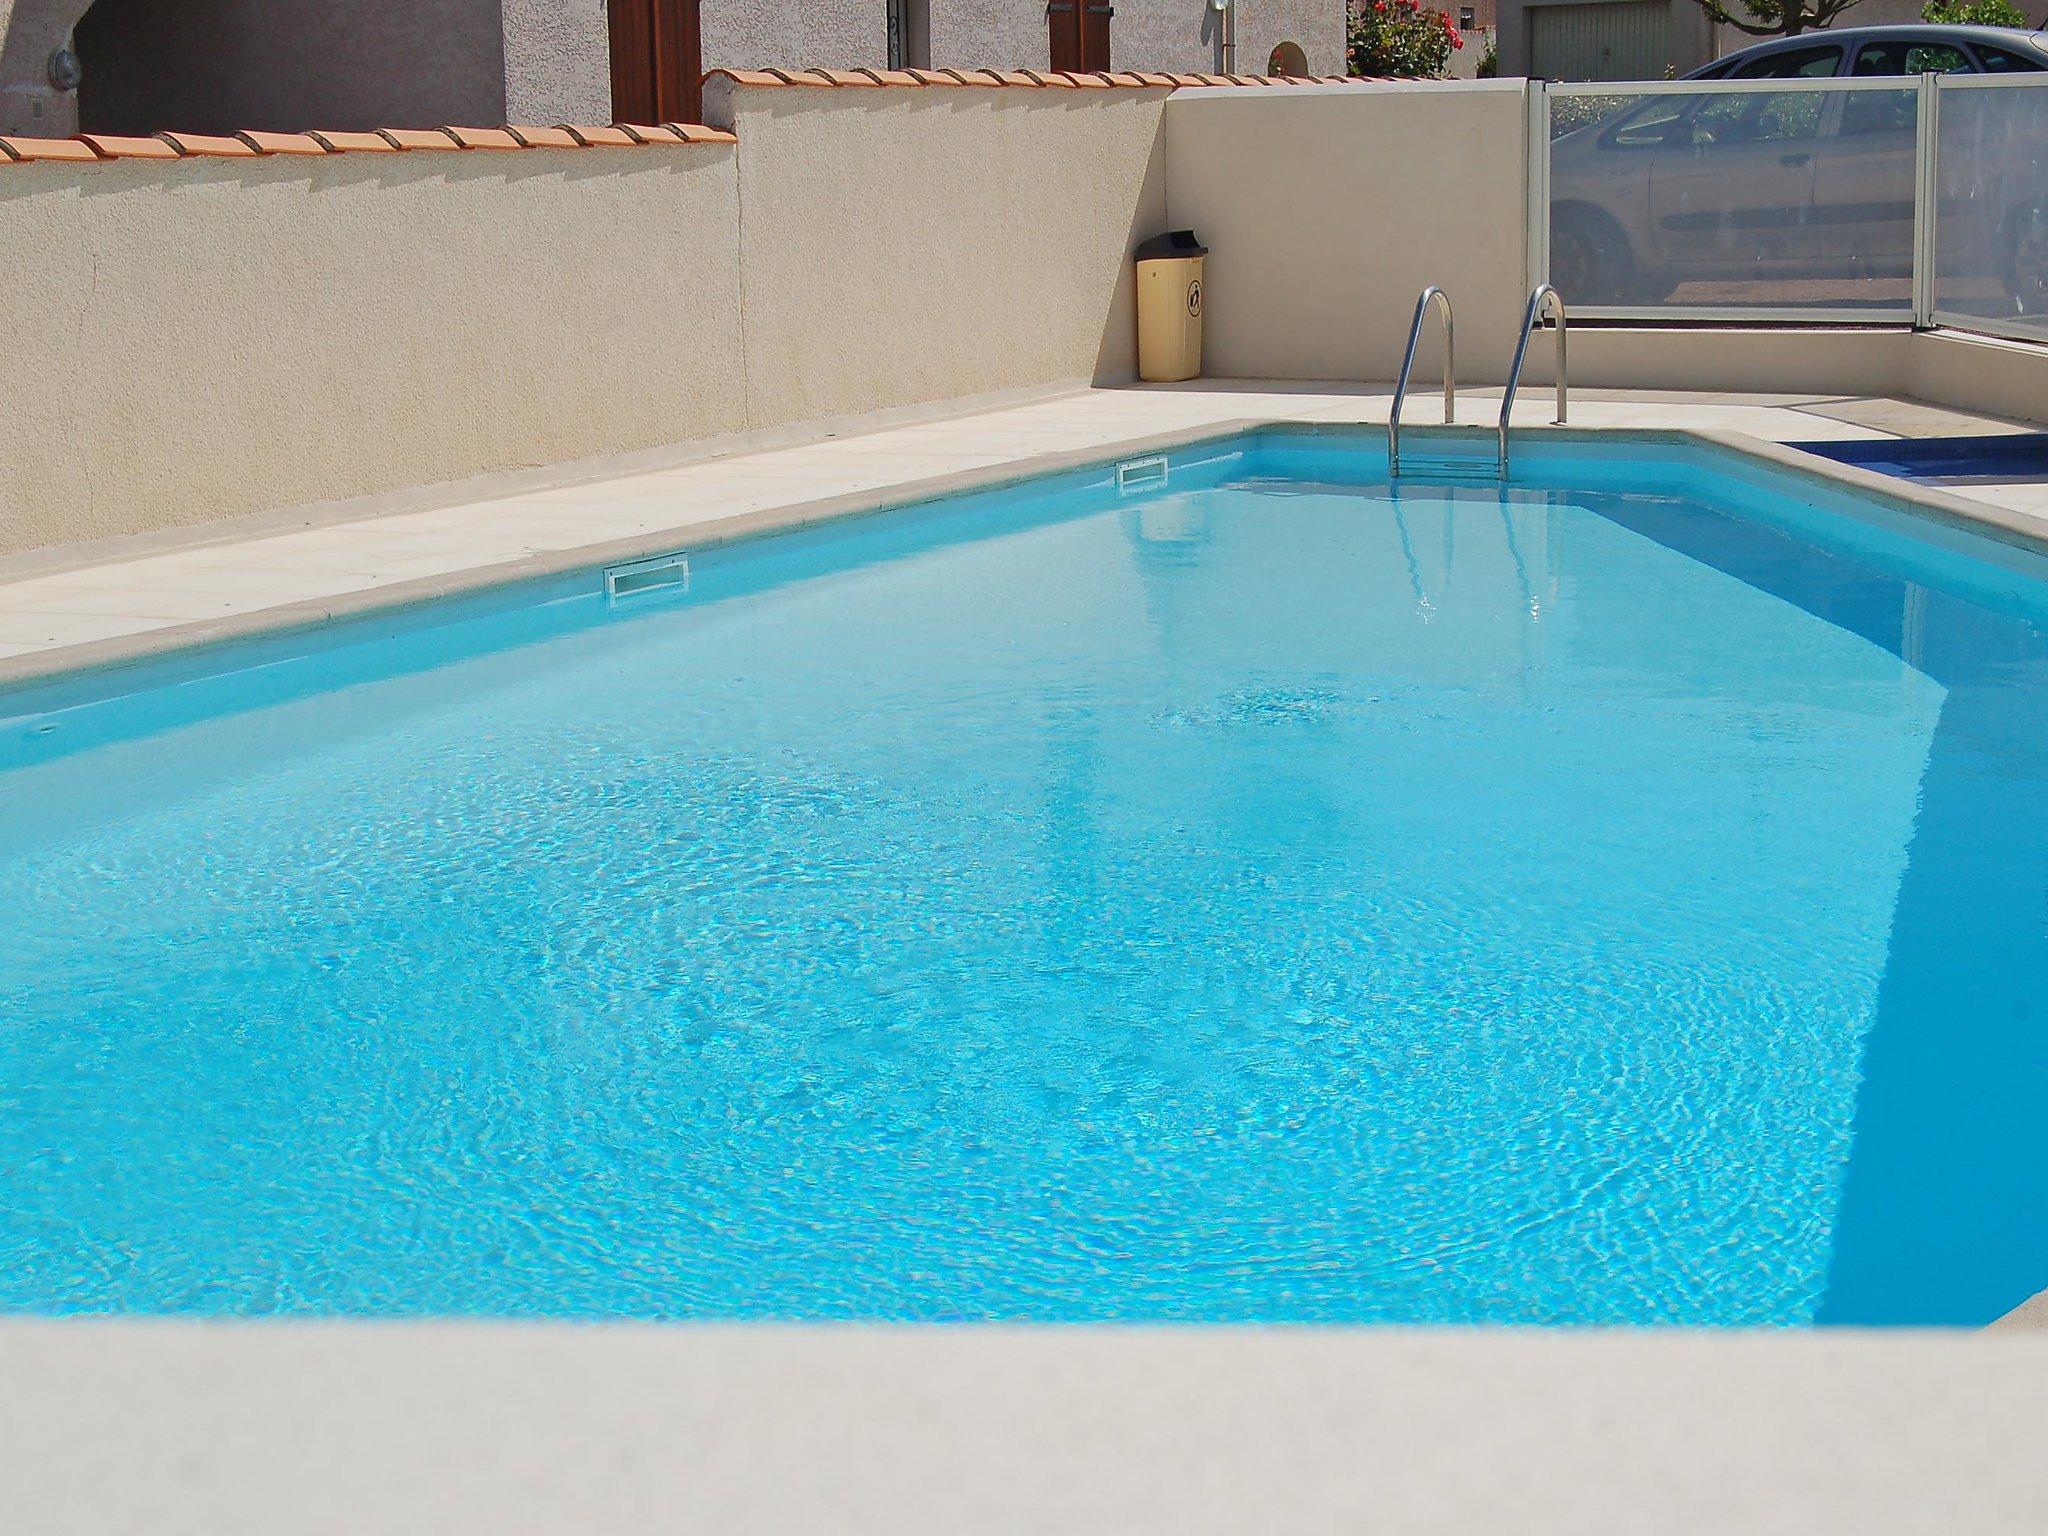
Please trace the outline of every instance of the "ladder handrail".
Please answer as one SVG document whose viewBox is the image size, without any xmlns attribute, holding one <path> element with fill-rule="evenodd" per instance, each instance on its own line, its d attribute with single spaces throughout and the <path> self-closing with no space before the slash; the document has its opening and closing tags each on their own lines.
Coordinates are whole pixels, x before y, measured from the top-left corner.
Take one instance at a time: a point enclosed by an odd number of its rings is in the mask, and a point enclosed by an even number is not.
<svg viewBox="0 0 2048 1536">
<path fill-rule="evenodd" d="M 1399 473 L 1399 431 L 1401 407 L 1406 393 L 1422 330 L 1432 302 L 1441 305 L 1445 349 L 1444 370 L 1444 422 L 1451 425 L 1455 416 L 1454 325 L 1451 300 L 1441 287 L 1431 284 L 1423 290 L 1417 301 L 1391 407 L 1388 429 L 1389 475 Z"/>
<path fill-rule="evenodd" d="M 1498 427 L 1498 473 L 1504 479 L 1508 472 L 1508 431 L 1511 412 L 1531 335 L 1542 323 L 1542 312 L 1547 303 L 1556 321 L 1556 410 L 1555 425 L 1567 424 L 1567 312 L 1561 297 L 1552 285 L 1544 282 L 1531 292 L 1504 392 Z"/>
</svg>

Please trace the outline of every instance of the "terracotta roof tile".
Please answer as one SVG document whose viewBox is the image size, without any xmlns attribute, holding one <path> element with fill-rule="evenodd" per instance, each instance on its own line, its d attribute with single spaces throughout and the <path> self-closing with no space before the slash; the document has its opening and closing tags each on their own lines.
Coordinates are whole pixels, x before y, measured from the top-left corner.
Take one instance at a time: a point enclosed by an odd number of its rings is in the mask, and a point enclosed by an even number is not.
<svg viewBox="0 0 2048 1536">
<path fill-rule="evenodd" d="M 397 153 L 397 147 L 380 134 L 369 132 L 322 131 L 313 130 L 308 135 L 330 153 Z"/>
<path fill-rule="evenodd" d="M 188 157 L 207 156 L 240 157 L 253 157 L 260 152 L 238 138 L 165 132 L 156 136 L 172 146 L 180 155 Z"/>
<path fill-rule="evenodd" d="M 557 127 L 542 127 L 530 125 L 508 125 L 504 131 L 509 135 L 523 148 L 574 148 L 581 147 L 573 136 L 564 129 Z"/>
<path fill-rule="evenodd" d="M 734 144 L 738 142 L 736 135 L 729 132 L 693 124 L 671 124 L 661 125 L 688 144 Z"/>
<path fill-rule="evenodd" d="M 699 124 L 464 127 L 289 133 L 252 130 L 225 137 L 168 131 L 149 137 L 92 134 L 60 139 L 0 135 L 0 163 L 47 161 L 85 162 L 129 158 L 171 160 L 206 156 L 315 155 L 423 150 L 613 148 L 659 145 L 731 145 L 739 142 L 733 133 Z M 1301 78 L 1124 72 L 1063 72 L 946 69 L 715 70 L 710 73 L 741 86 L 800 86 L 817 88 L 1010 87 L 1081 89 L 1169 89 L 1192 86 L 1265 88 L 1320 83 L 1347 83 L 1346 77 Z"/>
<path fill-rule="evenodd" d="M 614 126 L 632 138 L 635 143 L 645 145 L 671 145 L 682 141 L 679 135 L 670 129 L 655 126 L 621 123 Z"/>
<path fill-rule="evenodd" d="M 330 152 L 309 133 L 280 133 L 261 131 L 242 131 L 235 136 L 258 152 L 265 154 L 306 155 L 322 155 Z"/>
<path fill-rule="evenodd" d="M 100 159 L 135 158 L 158 159 L 177 159 L 180 152 L 160 138 L 99 135 L 86 134 L 78 136 Z"/>
<path fill-rule="evenodd" d="M 588 126 L 564 124 L 558 125 L 585 147 L 634 147 L 637 141 L 615 126 Z"/>
<path fill-rule="evenodd" d="M 525 147 L 507 129 L 447 126 L 441 129 L 465 149 L 516 150 Z"/>
<path fill-rule="evenodd" d="M 415 150 L 436 151 L 457 149 L 462 147 L 444 130 L 396 129 L 380 129 L 379 133 L 395 148 L 403 150 Z"/>
<path fill-rule="evenodd" d="M 41 161 L 94 161 L 99 158 L 89 145 L 78 139 L 51 139 L 15 136 L 0 137 L 0 148 L 11 160 L 24 162 Z"/>
</svg>

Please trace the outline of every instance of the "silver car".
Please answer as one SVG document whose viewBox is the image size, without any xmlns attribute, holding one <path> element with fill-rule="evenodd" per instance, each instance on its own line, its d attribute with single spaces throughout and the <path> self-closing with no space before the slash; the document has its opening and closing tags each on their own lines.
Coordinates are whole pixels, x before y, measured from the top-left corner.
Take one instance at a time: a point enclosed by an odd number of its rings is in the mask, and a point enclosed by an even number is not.
<svg viewBox="0 0 2048 1536">
<path fill-rule="evenodd" d="M 1686 282 L 1738 283 L 1756 279 L 1900 277 L 1912 271 L 1917 93 L 1903 87 L 1921 73 L 2048 73 L 2048 34 L 2001 28 L 1927 25 L 1837 29 L 1777 40 L 1723 58 L 1686 79 L 1760 82 L 1753 94 L 1650 95 L 1617 112 L 1596 97 L 1556 96 L 1553 111 L 1592 108 L 1593 119 L 1577 127 L 1554 116 L 1551 158 L 1551 277 L 1568 300 L 1608 304 L 1655 303 Z M 1978 209 L 1969 224 L 1988 231 L 1988 248 L 1964 257 L 2001 282 L 2014 307 L 2033 313 L 2048 307 L 2048 189 L 2034 173 L 2000 177 L 1987 194 L 2001 200 L 1999 218 L 1987 220 Z M 2042 91 L 2000 92 L 2002 146 L 2009 161 L 2013 134 L 2048 147 L 2048 78 Z M 1771 91 L 1769 81 L 1901 77 L 1898 91 Z M 1984 185 L 1942 196 L 1986 196 Z"/>
</svg>

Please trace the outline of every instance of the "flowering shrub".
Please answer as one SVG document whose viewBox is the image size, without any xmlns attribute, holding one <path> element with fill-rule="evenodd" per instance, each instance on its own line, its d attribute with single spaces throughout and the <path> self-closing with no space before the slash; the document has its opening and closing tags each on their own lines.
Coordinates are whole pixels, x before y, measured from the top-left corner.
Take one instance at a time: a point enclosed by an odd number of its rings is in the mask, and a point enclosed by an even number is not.
<svg viewBox="0 0 2048 1536">
<path fill-rule="evenodd" d="M 1447 13 L 1424 7 L 1419 0 L 1365 0 L 1351 11 L 1348 27 L 1348 64 L 1351 75 L 1434 79 L 1443 76 L 1451 53 L 1464 45 L 1461 36 Z"/>
</svg>

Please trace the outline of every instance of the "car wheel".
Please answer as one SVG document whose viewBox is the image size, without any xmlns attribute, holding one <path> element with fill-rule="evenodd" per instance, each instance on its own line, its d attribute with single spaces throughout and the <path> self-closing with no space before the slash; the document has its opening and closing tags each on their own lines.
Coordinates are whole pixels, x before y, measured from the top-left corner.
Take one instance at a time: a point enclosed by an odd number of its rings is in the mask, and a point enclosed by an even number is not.
<svg viewBox="0 0 2048 1536">
<path fill-rule="evenodd" d="M 2011 220 L 2001 261 L 2001 276 L 2018 312 L 2029 315 L 2048 313 L 2048 208 L 2038 204 L 2020 210 Z"/>
<path fill-rule="evenodd" d="M 1645 284 L 1638 274 L 1625 235 L 1602 219 L 1587 217 L 1560 218 L 1552 229 L 1549 277 L 1567 303 L 1607 304 L 1641 302 Z"/>
</svg>

